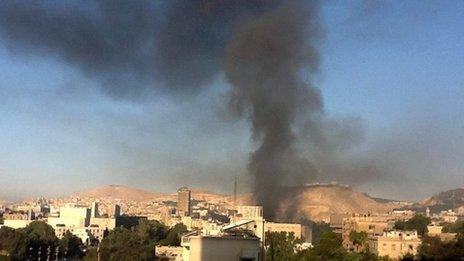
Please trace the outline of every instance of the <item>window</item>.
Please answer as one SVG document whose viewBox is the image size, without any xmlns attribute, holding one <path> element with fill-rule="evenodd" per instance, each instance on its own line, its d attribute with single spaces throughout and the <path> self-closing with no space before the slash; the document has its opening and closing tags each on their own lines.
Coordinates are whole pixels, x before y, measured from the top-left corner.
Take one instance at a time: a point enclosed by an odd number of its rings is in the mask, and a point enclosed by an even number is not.
<svg viewBox="0 0 464 261">
<path fill-rule="evenodd" d="M 396 249 L 396 245 L 394 244 L 391 245 L 391 250 L 395 251 Z"/>
</svg>

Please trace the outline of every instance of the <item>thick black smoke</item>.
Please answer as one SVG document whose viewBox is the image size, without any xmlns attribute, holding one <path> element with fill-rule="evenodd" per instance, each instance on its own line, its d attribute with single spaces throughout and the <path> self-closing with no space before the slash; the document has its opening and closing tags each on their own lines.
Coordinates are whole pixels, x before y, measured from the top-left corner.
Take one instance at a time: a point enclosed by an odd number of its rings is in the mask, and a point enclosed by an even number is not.
<svg viewBox="0 0 464 261">
<path fill-rule="evenodd" d="M 317 112 L 321 111 L 321 100 L 317 91 L 301 78 L 302 69 L 308 68 L 315 72 L 319 64 L 319 55 L 313 43 L 319 39 L 321 32 L 318 22 L 318 6 L 303 4 L 286 4 L 254 21 L 241 26 L 237 30 L 236 35 L 228 45 L 225 65 L 227 78 L 233 86 L 233 100 L 241 109 L 249 112 L 255 139 L 262 144 L 252 156 L 249 168 L 255 179 L 254 189 L 257 201 L 263 204 L 267 217 L 272 218 L 280 196 L 277 192 L 283 184 L 304 184 L 316 176 L 315 167 L 306 159 L 301 157 L 295 146 L 295 134 L 293 130 L 298 112 Z"/>
<path fill-rule="evenodd" d="M 252 155 L 248 169 L 255 179 L 254 191 L 259 204 L 264 204 L 266 216 L 272 218 L 274 209 L 280 198 L 277 189 L 283 185 L 300 184 L 314 178 L 317 170 L 300 152 L 296 145 L 295 123 L 298 116 L 321 112 L 322 104 L 319 94 L 301 75 L 311 75 L 318 70 L 319 58 L 316 44 L 322 34 L 319 22 L 319 5 L 314 1 L 252 0 L 198 0 L 138 1 L 9 1 L 0 1 L 0 37 L 11 51 L 21 53 L 26 50 L 36 54 L 53 56 L 79 69 L 85 74 L 100 81 L 105 91 L 114 97 L 133 98 L 150 91 L 188 95 L 208 86 L 211 81 L 223 71 L 232 86 L 231 103 L 237 111 L 247 115 L 250 119 L 255 140 L 260 146 Z"/>
<path fill-rule="evenodd" d="M 85 74 L 101 81 L 104 88 L 112 96 L 126 98 L 139 97 L 148 87 L 157 91 L 180 93 L 191 93 L 208 85 L 209 81 L 220 72 L 225 46 L 232 36 L 234 27 L 237 22 L 263 13 L 277 5 L 277 1 L 269 0 L 209 0 L 131 1 L 118 0 L 70 1 L 7 1 L 0 1 L 0 32 L 5 43 L 10 49 L 21 53 L 25 50 L 57 57 L 69 64 L 77 67 Z"/>
</svg>

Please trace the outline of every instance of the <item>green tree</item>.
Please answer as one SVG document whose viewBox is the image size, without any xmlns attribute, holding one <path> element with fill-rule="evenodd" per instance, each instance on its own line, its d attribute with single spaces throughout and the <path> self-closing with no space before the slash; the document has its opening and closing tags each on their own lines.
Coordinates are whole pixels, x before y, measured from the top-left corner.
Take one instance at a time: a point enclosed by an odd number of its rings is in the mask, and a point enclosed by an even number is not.
<svg viewBox="0 0 464 261">
<path fill-rule="evenodd" d="M 169 246 L 180 246 L 181 240 L 181 235 L 188 231 L 185 225 L 181 223 L 179 223 L 174 226 L 168 230 L 166 237 L 158 242 L 160 245 Z"/>
<path fill-rule="evenodd" d="M 0 250 L 4 252 L 9 253 L 14 249 L 15 244 L 21 236 L 21 235 L 19 231 L 9 227 L 3 227 L 1 228 L 0 229 Z"/>
<path fill-rule="evenodd" d="M 83 244 L 80 238 L 79 238 L 68 231 L 67 231 L 59 242 L 59 247 L 61 254 L 62 257 L 79 257 L 79 258 L 83 256 L 83 252 L 82 251 Z"/>
<path fill-rule="evenodd" d="M 167 236 L 167 230 L 165 226 L 161 223 L 159 221 L 142 219 L 139 223 L 135 230 L 136 232 L 142 240 L 146 243 L 153 242 L 155 243 L 159 241 Z"/>
<path fill-rule="evenodd" d="M 458 220 L 457 222 L 453 223 L 448 223 L 444 224 L 443 228 L 443 232 L 456 233 L 460 234 L 464 234 L 464 220 Z"/>
<path fill-rule="evenodd" d="M 33 221 L 26 227 L 22 229 L 18 229 L 17 231 L 19 234 L 15 237 L 15 241 L 12 244 L 10 255 L 12 260 L 38 259 L 39 257 L 44 261 L 47 257 L 48 252 L 50 252 L 50 256 L 58 243 L 58 240 L 55 235 L 53 228 L 44 222 L 40 221 Z"/>
<path fill-rule="evenodd" d="M 394 224 L 395 229 L 404 230 L 415 230 L 417 231 L 419 235 L 424 236 L 427 232 L 427 225 L 431 222 L 430 218 L 420 214 L 416 214 L 410 219 L 406 221 L 399 221 L 395 222 L 395 226 Z"/>
<path fill-rule="evenodd" d="M 152 260 L 155 258 L 154 253 L 154 243 L 146 243 L 135 231 L 131 231 L 123 228 L 116 228 L 110 232 L 108 236 L 103 239 L 100 245 L 100 253 L 103 260 Z"/>
<path fill-rule="evenodd" d="M 353 230 L 353 231 L 350 232 L 349 237 L 350 241 L 353 242 L 354 245 L 360 248 L 366 248 L 367 241 L 368 237 L 368 234 L 364 231 L 358 232 Z"/>
<path fill-rule="evenodd" d="M 355 260 L 354 256 L 358 257 L 358 253 L 354 253 L 352 258 L 349 254 L 342 246 L 342 240 L 341 235 L 337 234 L 333 232 L 323 232 L 318 241 L 314 243 L 314 247 L 309 249 L 303 250 L 296 254 L 295 260 L 315 260 L 319 261 L 334 260 Z M 352 259 L 345 259 L 350 258 Z"/>
<path fill-rule="evenodd" d="M 329 232 L 332 232 L 332 229 L 331 229 L 329 224 L 324 222 L 311 222 L 312 236 L 312 242 L 316 242 L 320 239 L 322 234 Z"/>
<path fill-rule="evenodd" d="M 97 249 L 96 247 L 88 247 L 86 251 L 83 259 L 86 261 L 96 261 L 98 260 L 98 256 Z"/>
<path fill-rule="evenodd" d="M 445 242 L 441 241 L 439 237 L 427 237 L 427 236 L 423 238 L 423 241 L 419 249 L 418 257 L 422 260 L 462 260 L 462 257 L 464 257 L 464 237 L 459 235 L 456 241 L 451 241 Z"/>
<path fill-rule="evenodd" d="M 301 243 L 301 240 L 296 239 L 293 233 L 289 234 L 285 232 L 266 232 L 265 239 L 265 260 L 271 261 L 275 261 L 279 260 L 286 261 L 295 260 L 295 248 L 296 244 Z"/>
</svg>

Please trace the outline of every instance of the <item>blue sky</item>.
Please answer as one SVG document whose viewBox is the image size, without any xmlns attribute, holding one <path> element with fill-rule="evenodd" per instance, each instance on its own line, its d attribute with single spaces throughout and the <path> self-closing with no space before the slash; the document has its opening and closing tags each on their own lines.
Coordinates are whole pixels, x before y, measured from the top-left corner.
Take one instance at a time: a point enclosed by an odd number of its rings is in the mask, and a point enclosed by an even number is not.
<svg viewBox="0 0 464 261">
<path fill-rule="evenodd" d="M 61 61 L 57 57 L 22 53 L 7 49 L 0 39 L 0 191 L 0 198 L 13 199 L 39 195 L 56 196 L 104 184 L 121 184 L 165 192 L 187 184 L 230 194 L 235 174 L 240 177 L 241 191 L 247 191 L 250 180 L 245 173 L 249 152 L 254 148 L 247 120 L 230 117 L 225 107 L 228 87 L 221 75 L 210 87 L 188 99 L 157 95 L 135 101 L 110 98 L 100 91 L 100 83 Z M 359 119 L 364 129 L 364 140 L 350 153 L 377 161 L 388 170 L 388 175 L 380 179 L 353 181 L 361 190 L 377 196 L 405 199 L 419 199 L 444 189 L 464 186 L 464 47 L 464 1 L 391 1 L 361 2 L 330 1 L 323 4 L 322 21 L 327 34 L 321 44 L 322 64 L 318 75 L 313 81 L 322 93 L 325 111 L 329 118 L 354 117 Z"/>
</svg>

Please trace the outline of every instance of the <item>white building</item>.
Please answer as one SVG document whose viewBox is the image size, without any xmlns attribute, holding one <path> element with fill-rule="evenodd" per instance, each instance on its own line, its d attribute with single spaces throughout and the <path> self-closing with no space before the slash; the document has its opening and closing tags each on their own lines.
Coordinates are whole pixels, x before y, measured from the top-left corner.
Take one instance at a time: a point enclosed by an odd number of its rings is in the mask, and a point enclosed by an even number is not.
<svg viewBox="0 0 464 261">
<path fill-rule="evenodd" d="M 227 235 L 217 236 L 206 236 L 196 235 L 188 236 L 189 235 L 182 237 L 182 241 L 181 245 L 183 250 L 182 257 L 184 261 L 220 260 L 223 261 L 235 261 L 239 260 L 256 261 L 260 260 L 260 243 L 258 238 L 254 237 L 240 237 Z"/>
</svg>

